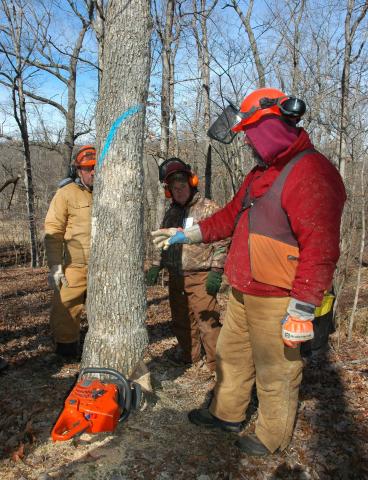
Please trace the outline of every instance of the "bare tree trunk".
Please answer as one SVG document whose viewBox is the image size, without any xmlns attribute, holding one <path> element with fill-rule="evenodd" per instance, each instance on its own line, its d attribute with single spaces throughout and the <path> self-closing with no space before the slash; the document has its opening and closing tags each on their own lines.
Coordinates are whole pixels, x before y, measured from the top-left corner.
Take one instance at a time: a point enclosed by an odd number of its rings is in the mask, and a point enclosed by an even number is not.
<svg viewBox="0 0 368 480">
<path fill-rule="evenodd" d="M 39 265 L 37 234 L 35 215 L 34 194 L 31 159 L 29 138 L 26 105 L 23 82 L 24 71 L 26 67 L 22 57 L 22 36 L 25 35 L 23 28 L 25 13 L 23 9 L 23 5 L 13 1 L 9 2 L 2 0 L 2 6 L 7 22 L 7 32 L 13 48 L 14 62 L 10 62 L 12 66 L 12 75 L 15 77 L 11 80 L 12 84 L 12 91 L 13 114 L 21 134 L 24 153 L 24 171 L 25 175 L 24 179 L 26 190 L 26 196 L 28 219 L 28 224 L 31 252 L 31 265 L 33 268 Z M 6 75 L 7 80 L 11 79 L 10 75 Z"/>
<path fill-rule="evenodd" d="M 159 18 L 156 6 L 155 7 L 156 29 L 162 45 L 161 60 L 162 65 L 161 86 L 161 119 L 160 124 L 161 128 L 160 149 L 160 164 L 164 160 L 168 158 L 170 143 L 170 120 L 171 108 L 170 101 L 173 97 L 171 91 L 173 87 L 172 68 L 172 53 L 171 51 L 173 39 L 173 30 L 175 7 L 175 0 L 166 0 L 165 6 L 164 23 L 163 27 Z M 164 215 L 165 205 L 165 200 L 160 183 L 158 181 L 157 186 L 156 219 L 156 227 L 158 228 L 162 221 Z"/>
<path fill-rule="evenodd" d="M 362 267 L 365 242 L 365 180 L 364 176 L 365 170 L 365 160 L 363 160 L 363 164 L 360 177 L 361 183 L 361 196 L 362 200 L 361 211 L 361 218 L 362 222 L 361 229 L 362 227 L 360 243 L 359 262 L 357 281 L 355 292 L 354 301 L 349 321 L 348 336 L 349 342 L 352 338 L 354 322 L 355 315 L 359 297 L 359 293 L 361 284 L 361 273 Z"/>
<path fill-rule="evenodd" d="M 105 7 L 104 0 L 93 0 L 95 16 L 92 22 L 93 28 L 96 34 L 98 45 L 98 91 L 102 81 L 103 67 L 104 37 L 105 33 Z"/>
<path fill-rule="evenodd" d="M 358 54 L 353 60 L 352 55 L 352 49 L 356 31 L 359 25 L 366 15 L 368 8 L 368 2 L 364 3 L 358 16 L 351 26 L 351 20 L 355 7 L 355 0 L 347 0 L 347 10 L 345 20 L 345 37 L 344 60 L 341 81 L 341 99 L 340 103 L 341 107 L 340 116 L 340 129 L 339 152 L 339 170 L 343 179 L 345 178 L 347 154 L 347 132 L 349 121 L 349 116 L 348 101 L 349 103 L 350 76 L 351 64 L 356 61 L 361 51 L 361 48 Z"/>
<path fill-rule="evenodd" d="M 144 125 L 150 66 L 149 44 L 152 25 L 149 0 L 111 0 L 107 8 L 103 65 L 104 69 L 97 111 L 97 127 L 99 151 L 104 147 L 100 155 L 95 188 L 92 222 L 92 246 L 89 270 L 87 306 L 89 329 L 85 342 L 81 366 L 102 366 L 116 368 L 128 376 L 142 357 L 148 338 L 145 326 L 146 300 L 143 266 L 144 255 L 143 210 L 144 197 L 143 186 L 143 151 Z M 117 134 L 112 138 L 113 130 Z"/>
<path fill-rule="evenodd" d="M 250 21 L 253 8 L 254 0 L 249 0 L 248 8 L 245 16 L 238 4 L 238 0 L 232 0 L 232 5 L 239 17 L 242 22 L 245 29 L 247 33 L 255 64 L 257 72 L 258 78 L 258 87 L 260 88 L 265 87 L 265 72 L 263 64 L 259 54 L 259 52 L 257 44 Z"/>
<path fill-rule="evenodd" d="M 34 268 L 40 265 L 39 264 L 37 234 L 34 200 L 34 192 L 32 170 L 30 149 L 29 142 L 29 137 L 27 123 L 27 117 L 25 101 L 22 86 L 22 80 L 18 78 L 19 116 L 19 123 L 18 123 L 21 133 L 24 149 L 24 167 L 25 175 L 24 180 L 26 189 L 27 207 L 29 231 L 31 250 L 31 266 Z"/>
<path fill-rule="evenodd" d="M 205 197 L 211 199 L 212 195 L 212 156 L 211 139 L 206 135 L 211 123 L 210 116 L 210 59 L 208 43 L 208 38 L 207 21 L 210 15 L 217 3 L 217 0 L 214 0 L 211 5 L 207 5 L 207 0 L 201 0 L 199 9 L 197 5 L 197 0 L 193 0 L 192 4 L 194 13 L 193 26 L 193 32 L 196 40 L 201 78 L 203 105 L 203 129 L 205 164 Z"/>
</svg>

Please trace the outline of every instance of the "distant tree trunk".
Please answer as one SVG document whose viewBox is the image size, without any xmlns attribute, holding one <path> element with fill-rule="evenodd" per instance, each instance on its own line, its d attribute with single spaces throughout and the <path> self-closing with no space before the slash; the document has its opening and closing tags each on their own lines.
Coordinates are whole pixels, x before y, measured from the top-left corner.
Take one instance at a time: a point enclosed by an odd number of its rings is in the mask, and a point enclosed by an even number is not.
<svg viewBox="0 0 368 480">
<path fill-rule="evenodd" d="M 203 102 L 203 129 L 205 164 L 205 197 L 211 199 L 212 195 L 212 156 L 211 139 L 207 136 L 207 132 L 210 126 L 210 57 L 208 43 L 208 38 L 207 21 L 210 15 L 217 3 L 217 0 L 215 0 L 210 4 L 205 0 L 200 0 L 200 5 L 197 4 L 197 0 L 193 0 L 192 3 L 194 13 L 193 22 L 193 32 L 196 40 L 201 78 Z"/>
<path fill-rule="evenodd" d="M 96 34 L 98 45 L 98 90 L 102 82 L 103 66 L 103 54 L 104 46 L 105 24 L 105 10 L 106 8 L 104 0 L 93 0 L 94 11 L 95 15 L 92 21 L 93 28 Z"/>
<path fill-rule="evenodd" d="M 238 0 L 232 0 L 232 5 L 239 17 L 247 33 L 255 64 L 257 72 L 257 79 L 258 87 L 261 88 L 265 87 L 265 72 L 263 64 L 260 56 L 259 51 L 252 27 L 250 21 L 253 8 L 254 0 L 249 0 L 248 8 L 245 16 L 238 4 Z"/>
<path fill-rule="evenodd" d="M 24 93 L 23 95 L 22 79 L 18 77 L 17 85 L 18 89 L 19 109 L 19 116 L 16 117 L 21 134 L 24 148 L 24 166 L 25 176 L 24 178 L 26 190 L 27 206 L 29 233 L 31 249 L 31 266 L 34 268 L 39 266 L 38 248 L 37 237 L 37 232 L 35 216 L 34 193 L 31 159 L 27 121 L 27 114 Z"/>
<path fill-rule="evenodd" d="M 31 265 L 33 268 L 39 266 L 36 222 L 35 217 L 34 194 L 31 159 L 27 115 L 24 86 L 24 80 L 26 65 L 22 57 L 22 38 L 25 33 L 23 29 L 25 23 L 25 13 L 22 5 L 16 2 L 1 0 L 2 8 L 6 22 L 6 27 L 3 31 L 7 33 L 10 43 L 13 48 L 14 61 L 9 61 L 11 68 L 11 73 L 3 74 L 10 84 L 6 85 L 11 87 L 13 110 L 13 114 L 19 129 L 22 139 L 24 155 L 24 179 L 26 190 L 26 196 L 28 219 L 28 226 L 31 250 Z"/>
<path fill-rule="evenodd" d="M 143 267 L 144 254 L 143 215 L 144 192 L 143 187 L 143 154 L 144 124 L 150 66 L 150 56 L 149 47 L 151 31 L 150 5 L 149 0 L 111 0 L 107 8 L 103 62 L 104 68 L 97 111 L 97 142 L 100 152 L 106 140 L 111 127 L 125 112 L 125 119 L 118 128 L 104 159 L 100 156 L 95 188 L 92 222 L 92 248 L 89 268 L 87 309 L 89 328 L 83 351 L 82 366 L 102 366 L 116 368 L 128 376 L 141 358 L 148 339 L 145 326 L 146 300 Z M 139 112 L 133 114 L 135 106 Z"/>
<path fill-rule="evenodd" d="M 354 322 L 355 315 L 358 303 L 360 287 L 361 287 L 361 276 L 362 271 L 363 257 L 365 246 L 366 223 L 365 214 L 366 203 L 365 200 L 365 162 L 363 158 L 363 164 L 360 176 L 361 186 L 361 213 L 361 235 L 360 242 L 359 263 L 356 288 L 355 291 L 354 301 L 349 321 L 348 334 L 348 340 L 350 341 L 352 338 Z"/>
<path fill-rule="evenodd" d="M 170 143 L 170 123 L 171 107 L 170 102 L 173 97 L 171 93 L 173 86 L 173 81 L 172 76 L 173 72 L 172 59 L 172 53 L 171 51 L 173 39 L 173 31 L 175 7 L 175 0 L 165 0 L 164 23 L 160 19 L 155 4 L 156 29 L 162 46 L 161 57 L 162 70 L 161 79 L 161 116 L 160 125 L 161 129 L 160 146 L 160 163 L 168 158 Z M 156 227 L 159 227 L 163 219 L 165 207 L 165 200 L 160 183 L 158 181 L 157 186 L 158 192 L 156 206 Z"/>
<path fill-rule="evenodd" d="M 340 103 L 341 107 L 340 116 L 340 130 L 339 153 L 339 170 L 342 177 L 344 180 L 346 173 L 347 147 L 347 142 L 349 119 L 349 108 L 348 108 L 350 93 L 350 77 L 351 65 L 356 61 L 360 54 L 365 41 L 364 39 L 358 54 L 352 59 L 352 51 L 355 35 L 358 27 L 367 14 L 368 8 L 368 3 L 367 1 L 362 4 L 361 10 L 352 25 L 351 22 L 353 14 L 360 8 L 355 5 L 355 0 L 347 0 L 347 8 L 345 20 L 345 29 L 344 33 L 345 43 L 343 68 L 341 80 L 341 98 Z"/>
</svg>

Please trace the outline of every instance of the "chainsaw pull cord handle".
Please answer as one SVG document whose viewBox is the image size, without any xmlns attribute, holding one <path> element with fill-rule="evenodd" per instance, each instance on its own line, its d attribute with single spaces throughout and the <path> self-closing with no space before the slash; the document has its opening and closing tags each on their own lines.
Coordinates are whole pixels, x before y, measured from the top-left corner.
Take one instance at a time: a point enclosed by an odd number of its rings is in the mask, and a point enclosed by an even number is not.
<svg viewBox="0 0 368 480">
<path fill-rule="evenodd" d="M 131 410 L 132 400 L 132 393 L 130 384 L 126 378 L 119 372 L 114 369 L 103 367 L 89 367 L 81 370 L 79 377 L 80 378 L 84 375 L 91 373 L 107 374 L 115 377 L 122 383 L 117 385 L 119 392 L 119 403 L 122 408 L 122 414 L 119 420 L 119 422 L 127 419 L 129 415 Z"/>
</svg>

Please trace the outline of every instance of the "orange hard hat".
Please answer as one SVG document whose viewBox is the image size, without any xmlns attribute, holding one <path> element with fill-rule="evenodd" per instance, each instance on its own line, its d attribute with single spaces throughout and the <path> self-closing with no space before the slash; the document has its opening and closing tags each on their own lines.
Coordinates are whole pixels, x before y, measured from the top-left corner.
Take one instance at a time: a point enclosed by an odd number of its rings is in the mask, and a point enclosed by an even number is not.
<svg viewBox="0 0 368 480">
<path fill-rule="evenodd" d="M 90 145 L 86 145 L 82 147 L 78 150 L 78 151 L 75 158 L 75 167 L 82 167 L 95 166 L 96 162 L 96 148 Z"/>
<path fill-rule="evenodd" d="M 282 116 L 282 113 L 279 106 L 275 100 L 276 99 L 280 101 L 283 99 L 287 100 L 289 97 L 279 90 L 274 88 L 260 88 L 245 97 L 241 104 L 240 111 L 240 121 L 230 129 L 234 132 L 238 132 L 243 130 L 248 126 L 256 122 L 265 116 L 270 115 Z M 273 101 L 266 101 L 273 99 Z"/>
</svg>

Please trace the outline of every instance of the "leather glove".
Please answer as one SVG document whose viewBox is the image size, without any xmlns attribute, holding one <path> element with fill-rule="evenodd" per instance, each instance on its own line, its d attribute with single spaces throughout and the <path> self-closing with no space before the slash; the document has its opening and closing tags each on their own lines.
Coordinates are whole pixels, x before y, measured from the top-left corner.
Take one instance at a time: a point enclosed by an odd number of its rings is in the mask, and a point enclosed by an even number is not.
<svg viewBox="0 0 368 480">
<path fill-rule="evenodd" d="M 64 273 L 62 265 L 53 265 L 50 269 L 50 271 L 48 275 L 48 283 L 51 288 L 55 291 L 60 291 L 61 285 L 61 283 L 64 287 L 68 287 L 69 285 Z"/>
<path fill-rule="evenodd" d="M 156 265 L 154 265 L 147 271 L 146 276 L 146 283 L 148 286 L 152 286 L 156 284 L 160 270 L 160 266 Z"/>
<path fill-rule="evenodd" d="M 215 271 L 210 271 L 208 274 L 206 282 L 206 290 L 209 295 L 214 296 L 217 294 L 220 288 L 222 281 L 222 273 Z"/>
<path fill-rule="evenodd" d="M 197 224 L 193 226 L 185 229 L 179 228 L 173 228 L 161 229 L 151 232 L 153 238 L 153 242 L 156 248 L 162 248 L 166 251 L 170 245 L 176 244 L 193 243 L 200 243 L 202 240 L 202 236 L 201 231 L 199 226 Z"/>
<path fill-rule="evenodd" d="M 313 325 L 315 306 L 306 302 L 291 298 L 287 309 L 287 313 L 282 321 L 282 337 L 285 345 L 291 348 L 296 348 L 301 343 L 310 340 L 314 338 Z"/>
</svg>

